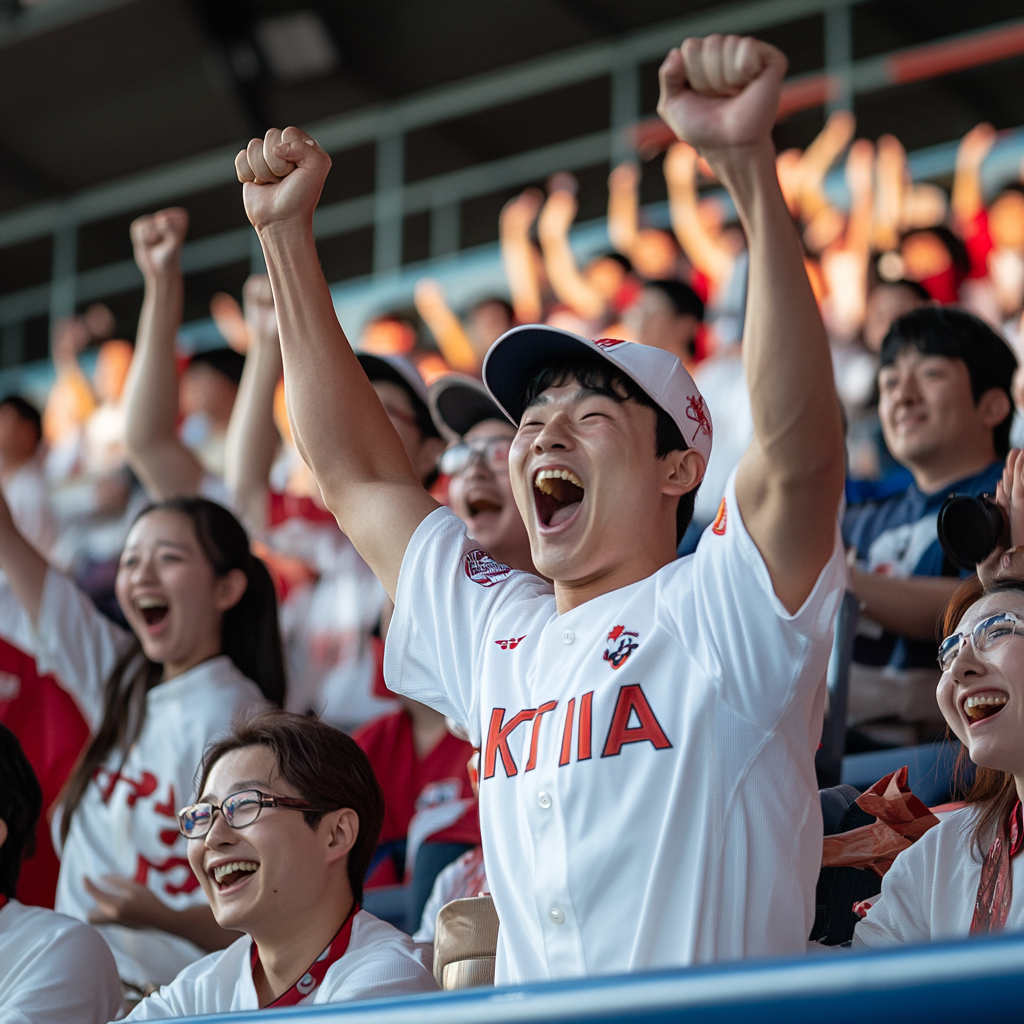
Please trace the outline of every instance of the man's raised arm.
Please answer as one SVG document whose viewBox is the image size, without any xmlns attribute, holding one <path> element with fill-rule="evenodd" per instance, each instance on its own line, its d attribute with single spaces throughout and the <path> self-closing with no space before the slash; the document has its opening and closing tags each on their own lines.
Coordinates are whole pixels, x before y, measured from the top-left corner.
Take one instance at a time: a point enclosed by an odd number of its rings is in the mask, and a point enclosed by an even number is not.
<svg viewBox="0 0 1024 1024">
<path fill-rule="evenodd" d="M 734 199 L 748 242 L 750 266 L 743 349 L 754 424 L 754 439 L 737 470 L 736 493 L 745 525 L 765 561 L 779 599 L 792 613 L 804 602 L 833 550 L 837 511 L 844 480 L 843 430 L 826 335 L 804 267 L 801 247 L 779 187 L 771 134 L 787 59 L 774 47 L 750 38 L 714 35 L 702 39 L 689 39 L 669 53 L 660 70 L 661 92 L 658 111 L 679 137 L 701 152 Z"/>
<path fill-rule="evenodd" d="M 282 351 L 289 419 L 297 448 L 315 475 L 328 508 L 393 598 L 405 548 L 421 520 L 439 505 L 422 489 L 400 440 L 341 329 L 317 255 L 313 233 L 313 214 L 332 161 L 312 138 L 298 128 L 270 129 L 264 139 L 254 139 L 235 159 L 246 211 L 260 238 L 273 291 Z"/>
</svg>

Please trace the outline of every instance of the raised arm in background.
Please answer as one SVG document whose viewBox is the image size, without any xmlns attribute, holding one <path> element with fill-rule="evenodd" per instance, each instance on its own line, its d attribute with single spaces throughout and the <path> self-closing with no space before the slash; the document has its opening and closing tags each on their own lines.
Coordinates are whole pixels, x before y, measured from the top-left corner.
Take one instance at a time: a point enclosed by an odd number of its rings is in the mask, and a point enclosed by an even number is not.
<svg viewBox="0 0 1024 1024">
<path fill-rule="evenodd" d="M 246 211 L 260 238 L 273 291 L 283 360 L 289 421 L 298 450 L 315 475 L 325 502 L 393 599 L 406 546 L 422 519 L 439 505 L 422 487 L 403 445 L 340 326 L 318 258 L 313 233 L 313 214 L 332 160 L 302 129 L 269 130 L 264 139 L 254 139 L 235 159 Z"/>
<path fill-rule="evenodd" d="M 462 323 L 449 306 L 439 282 L 426 277 L 417 282 L 414 293 L 415 308 L 433 336 L 444 359 L 453 370 L 473 375 L 479 375 L 480 362 Z"/>
<path fill-rule="evenodd" d="M 569 240 L 569 232 L 576 215 L 578 206 L 575 195 L 576 179 L 567 174 L 558 174 L 552 178 L 548 197 L 538 219 L 538 237 L 544 257 L 544 264 L 551 287 L 558 299 L 584 320 L 598 320 L 606 313 L 605 302 L 599 291 L 580 273 Z"/>
<path fill-rule="evenodd" d="M 609 239 L 613 248 L 621 254 L 631 258 L 637 241 L 639 218 L 639 202 L 638 191 L 640 180 L 640 170 L 636 162 L 630 160 L 620 164 L 613 169 L 608 178 L 609 196 L 607 218 Z"/>
<path fill-rule="evenodd" d="M 268 518 L 269 477 L 280 439 L 274 422 L 273 409 L 275 391 L 282 374 L 282 361 L 272 289 L 267 275 L 259 274 L 248 277 L 243 289 L 244 312 L 248 331 L 248 352 L 226 436 L 225 477 L 236 507 L 251 534 L 257 534 L 266 527 Z"/>
<path fill-rule="evenodd" d="M 901 233 L 907 170 L 905 149 L 893 135 L 883 135 L 877 140 L 875 217 L 873 231 L 873 247 L 880 252 L 898 248 Z"/>
<path fill-rule="evenodd" d="M 745 526 L 765 561 L 779 599 L 792 613 L 804 602 L 832 552 L 837 528 L 836 516 L 844 482 L 844 446 L 841 413 L 834 387 L 828 342 L 806 273 L 800 243 L 778 184 L 771 134 L 787 60 L 777 48 L 749 38 L 713 35 L 703 39 L 689 39 L 670 53 L 660 68 L 661 92 L 658 111 L 679 137 L 700 151 L 732 196 L 749 243 L 750 267 L 743 353 L 754 424 L 754 439 L 737 470 L 736 493 Z"/>
<path fill-rule="evenodd" d="M 178 378 L 174 344 L 183 313 L 184 287 L 180 258 L 188 226 L 188 212 L 181 208 L 171 208 L 135 220 L 130 227 L 135 259 L 144 277 L 145 289 L 133 360 L 126 387 L 126 439 L 129 461 L 151 496 L 158 500 L 193 495 L 198 491 L 205 470 L 178 437 L 176 429 L 178 413 Z"/>
<path fill-rule="evenodd" d="M 711 234 L 707 229 L 700 213 L 696 181 L 698 156 L 696 150 L 685 142 L 672 144 L 666 155 L 664 169 L 669 198 L 670 217 L 674 233 L 682 249 L 693 265 L 710 282 L 712 298 L 718 290 L 728 282 L 734 262 L 734 255 L 722 239 Z"/>
<path fill-rule="evenodd" d="M 541 288 L 538 271 L 538 254 L 530 237 L 530 230 L 543 203 L 543 195 L 537 188 L 528 188 L 504 205 L 499 217 L 500 245 L 504 269 L 509 286 L 514 314 L 519 323 L 534 323 L 541 319 L 542 311 Z"/>
<path fill-rule="evenodd" d="M 955 225 L 962 236 L 973 234 L 970 223 L 985 207 L 980 171 L 981 167 L 992 148 L 995 141 L 996 131 L 992 125 L 984 122 L 977 125 L 965 134 L 957 149 L 954 179 L 950 203 Z"/>
<path fill-rule="evenodd" d="M 18 529 L 14 522 L 8 504 L 0 490 L 0 568 L 6 576 L 8 584 L 35 628 L 38 622 L 46 576 L 49 566 L 47 561 Z"/>
</svg>

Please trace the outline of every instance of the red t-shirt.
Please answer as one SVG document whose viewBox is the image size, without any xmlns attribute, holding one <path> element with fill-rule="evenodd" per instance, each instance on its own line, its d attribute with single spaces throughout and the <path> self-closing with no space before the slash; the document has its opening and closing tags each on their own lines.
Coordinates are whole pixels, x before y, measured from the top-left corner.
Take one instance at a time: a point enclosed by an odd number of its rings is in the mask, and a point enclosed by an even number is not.
<svg viewBox="0 0 1024 1024">
<path fill-rule="evenodd" d="M 47 811 L 54 804 L 89 736 L 88 727 L 72 698 L 60 687 L 52 675 L 39 676 L 34 658 L 0 638 L 0 721 L 16 735 L 39 781 L 43 796 L 43 810 L 36 831 L 36 851 L 22 866 L 17 889 L 17 899 L 24 904 L 53 908 L 59 863 L 51 842 Z"/>
<path fill-rule="evenodd" d="M 353 737 L 367 755 L 384 792 L 385 814 L 378 846 L 408 839 L 407 866 L 421 841 L 463 843 L 476 846 L 480 841 L 478 810 L 466 767 L 473 750 L 471 744 L 448 733 L 422 760 L 417 757 L 414 744 L 411 718 L 404 710 L 375 719 L 355 732 Z M 366 887 L 399 883 L 391 858 L 386 858 L 369 874 Z"/>
</svg>

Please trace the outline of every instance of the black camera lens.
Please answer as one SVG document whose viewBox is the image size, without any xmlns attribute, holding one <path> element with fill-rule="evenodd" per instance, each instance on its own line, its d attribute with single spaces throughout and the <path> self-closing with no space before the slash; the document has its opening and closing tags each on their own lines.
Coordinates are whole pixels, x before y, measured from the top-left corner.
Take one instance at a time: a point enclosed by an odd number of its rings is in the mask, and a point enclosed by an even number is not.
<svg viewBox="0 0 1024 1024">
<path fill-rule="evenodd" d="M 986 496 L 950 495 L 944 502 L 939 511 L 937 525 L 938 538 L 945 554 L 959 569 L 972 570 L 989 556 L 996 547 L 1004 530 L 1004 522 L 1001 510 Z"/>
</svg>

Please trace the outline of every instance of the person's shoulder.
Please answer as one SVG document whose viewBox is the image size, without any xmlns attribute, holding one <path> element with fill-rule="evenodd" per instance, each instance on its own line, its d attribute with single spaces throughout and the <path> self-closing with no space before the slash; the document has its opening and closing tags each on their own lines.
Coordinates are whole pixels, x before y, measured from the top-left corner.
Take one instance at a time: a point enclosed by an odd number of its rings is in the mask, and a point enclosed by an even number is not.
<svg viewBox="0 0 1024 1024">
<path fill-rule="evenodd" d="M 64 962 L 87 965 L 89 970 L 99 970 L 107 962 L 115 970 L 108 944 L 90 924 L 46 908 L 31 906 L 12 900 L 0 912 L 0 938 L 6 944 L 15 942 L 22 951 L 35 950 L 33 955 L 58 957 Z"/>
<path fill-rule="evenodd" d="M 408 956 L 416 957 L 420 950 L 420 944 L 415 943 L 410 936 L 365 910 L 359 910 L 354 917 L 349 950 L 390 949 Z"/>
<path fill-rule="evenodd" d="M 379 716 L 352 731 L 352 737 L 359 746 L 365 750 L 374 746 L 383 741 L 390 740 L 400 731 L 403 721 L 404 711 L 399 710 Z"/>
<path fill-rule="evenodd" d="M 209 953 L 184 967 L 167 987 L 186 990 L 192 987 L 202 979 L 214 975 L 235 978 L 249 954 L 252 940 L 249 935 L 243 934 L 226 948 Z"/>
</svg>

